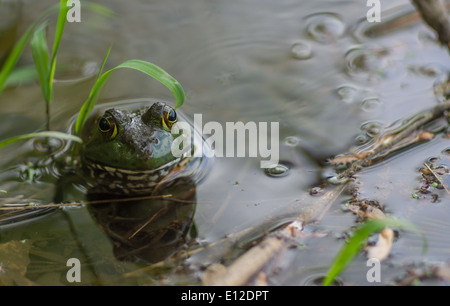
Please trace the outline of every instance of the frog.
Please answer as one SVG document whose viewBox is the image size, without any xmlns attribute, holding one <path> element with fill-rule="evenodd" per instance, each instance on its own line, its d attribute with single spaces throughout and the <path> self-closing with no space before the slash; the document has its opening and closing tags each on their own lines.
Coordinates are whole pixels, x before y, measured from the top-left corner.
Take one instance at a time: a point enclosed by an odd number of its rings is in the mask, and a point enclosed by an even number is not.
<svg viewBox="0 0 450 306">
<path fill-rule="evenodd" d="M 81 150 L 81 159 L 84 171 L 95 183 L 96 189 L 102 192 L 114 194 L 136 195 L 149 194 L 171 174 L 176 168 L 186 163 L 187 155 L 175 156 L 172 152 L 172 145 L 178 134 L 172 134 L 171 129 L 178 120 L 178 115 L 174 108 L 163 102 L 154 102 L 153 104 L 135 109 L 117 108 L 109 108 L 102 114 L 94 114 L 84 126 L 81 135 L 83 143 Z"/>
</svg>

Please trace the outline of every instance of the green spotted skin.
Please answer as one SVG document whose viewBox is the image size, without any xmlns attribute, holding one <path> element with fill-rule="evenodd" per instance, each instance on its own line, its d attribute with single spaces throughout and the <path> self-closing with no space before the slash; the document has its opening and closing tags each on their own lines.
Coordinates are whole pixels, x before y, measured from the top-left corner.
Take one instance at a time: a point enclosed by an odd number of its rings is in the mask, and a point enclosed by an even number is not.
<svg viewBox="0 0 450 306">
<path fill-rule="evenodd" d="M 148 194 L 179 165 L 184 158 L 174 156 L 171 151 L 171 146 L 175 136 L 171 134 L 164 120 L 164 116 L 173 109 L 163 103 L 157 102 L 150 106 L 134 110 L 118 109 L 110 109 L 99 115 L 94 115 L 84 127 L 81 134 L 84 144 L 81 152 L 83 167 L 86 173 L 93 179 L 96 186 L 100 192 L 129 195 L 137 195 Z"/>
</svg>

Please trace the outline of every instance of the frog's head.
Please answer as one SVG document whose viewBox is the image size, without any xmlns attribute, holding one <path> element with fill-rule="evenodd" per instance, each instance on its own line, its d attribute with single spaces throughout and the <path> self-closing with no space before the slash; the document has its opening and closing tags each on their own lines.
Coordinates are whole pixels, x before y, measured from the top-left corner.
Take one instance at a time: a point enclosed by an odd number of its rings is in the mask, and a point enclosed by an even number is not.
<svg viewBox="0 0 450 306">
<path fill-rule="evenodd" d="M 86 160 L 108 166 L 114 168 L 121 168 L 131 170 L 148 170 L 155 169 L 176 159 L 171 152 L 171 147 L 174 137 L 170 131 L 172 124 L 176 122 L 177 118 L 176 112 L 169 106 L 163 103 L 157 102 L 149 108 L 131 111 L 116 109 L 109 109 L 102 115 L 96 118 L 94 122 L 95 127 L 89 127 L 89 131 L 81 133 L 87 136 L 83 150 L 83 156 Z"/>
<path fill-rule="evenodd" d="M 180 159 L 174 156 L 171 151 L 172 143 L 176 136 L 171 134 L 170 129 L 177 120 L 177 115 L 174 109 L 164 103 L 156 102 L 151 107 L 135 110 L 108 109 L 103 115 L 97 116 L 90 120 L 90 124 L 86 124 L 81 134 L 84 141 L 82 152 L 82 159 L 84 164 L 94 178 L 100 183 L 111 185 L 111 182 L 124 186 L 133 183 L 155 181 L 159 179 L 178 163 Z"/>
</svg>

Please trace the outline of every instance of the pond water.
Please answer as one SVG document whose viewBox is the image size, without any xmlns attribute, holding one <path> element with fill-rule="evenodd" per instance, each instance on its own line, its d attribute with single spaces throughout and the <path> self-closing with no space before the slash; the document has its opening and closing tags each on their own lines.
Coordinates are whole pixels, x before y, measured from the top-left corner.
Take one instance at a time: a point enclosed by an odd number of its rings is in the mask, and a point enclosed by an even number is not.
<svg viewBox="0 0 450 306">
<path fill-rule="evenodd" d="M 348 151 L 349 147 L 368 140 L 367 126 L 384 127 L 423 111 L 446 100 L 439 84 L 445 83 L 450 67 L 448 52 L 435 41 L 434 34 L 414 14 L 414 9 L 407 0 L 381 1 L 382 22 L 369 24 L 365 18 L 368 8 L 361 0 L 338 1 L 258 0 L 238 1 L 200 0 L 130 1 L 107 0 L 97 2 L 116 12 L 116 16 L 110 18 L 83 10 L 81 23 L 67 23 L 58 59 L 61 71 L 56 78 L 51 124 L 53 130 L 67 131 L 81 105 L 86 99 L 108 47 L 112 48 L 106 67 L 111 68 L 128 59 L 142 59 L 161 66 L 181 83 L 186 93 L 186 100 L 181 109 L 187 115 L 201 114 L 204 122 L 279 122 L 280 168 L 269 172 L 260 167 L 261 158 L 245 157 L 215 158 L 206 178 L 196 184 L 193 206 L 174 209 L 175 219 L 187 215 L 183 240 L 187 243 L 172 248 L 155 245 L 153 252 L 162 254 L 130 260 L 118 250 L 116 241 L 105 231 L 95 211 L 87 206 L 68 206 L 28 220 L 0 226 L 0 264 L 9 262 L 20 252 L 25 273 L 17 273 L 2 283 L 66 285 L 67 259 L 78 258 L 81 263 L 82 285 L 201 284 L 201 274 L 211 264 L 232 262 L 245 247 L 266 233 L 290 221 L 318 200 L 309 193 L 329 171 L 324 166 L 327 158 Z M 421 254 L 421 237 L 413 234 L 399 235 L 387 263 L 382 266 L 382 282 L 374 284 L 391 284 L 413 265 L 425 262 L 444 262 L 448 260 L 447 228 L 449 195 L 440 189 L 438 202 L 433 204 L 427 195 L 415 200 L 412 196 L 420 187 L 420 167 L 432 157 L 448 168 L 450 161 L 448 139 L 440 136 L 361 172 L 359 179 L 361 197 L 381 201 L 387 212 L 413 222 L 423 229 L 430 240 L 428 254 Z M 11 145 L 0 152 L 0 177 L 1 203 L 30 203 L 78 202 L 86 200 L 86 189 L 77 179 L 61 182 L 64 175 L 47 155 L 38 140 Z M 344 192 L 321 216 L 320 222 L 308 225 L 304 231 L 312 233 L 299 247 L 286 250 L 275 266 L 265 268 L 268 285 L 314 285 L 325 273 L 358 218 L 341 208 L 350 196 Z M 0 98 L 0 139 L 44 129 L 45 105 L 38 82 L 30 81 L 6 89 Z M 122 69 L 114 73 L 103 89 L 99 104 L 122 103 L 145 99 L 172 100 L 170 92 L 162 85 L 138 72 Z M 366 280 L 366 259 L 362 253 L 338 279 L 344 285 L 373 285 Z M 24 1 L 19 24 L 19 32 L 55 1 Z M 247 232 L 234 248 L 218 247 L 224 239 L 243 232 Z M 23 67 L 32 63 L 32 53 L 26 49 L 18 65 Z M 169 204 L 161 201 L 147 206 L 158 207 Z M 49 33 L 53 33 L 56 18 L 52 18 Z M 138 215 L 143 208 L 131 205 Z"/>
</svg>

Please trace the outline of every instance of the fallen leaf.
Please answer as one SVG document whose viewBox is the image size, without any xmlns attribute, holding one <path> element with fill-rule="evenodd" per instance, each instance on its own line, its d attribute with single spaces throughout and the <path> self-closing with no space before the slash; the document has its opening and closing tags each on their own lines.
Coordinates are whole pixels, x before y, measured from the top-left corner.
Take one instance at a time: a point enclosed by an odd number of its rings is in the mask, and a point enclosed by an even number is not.
<svg viewBox="0 0 450 306">
<path fill-rule="evenodd" d="M 381 261 L 388 257 L 389 254 L 392 247 L 393 240 L 394 236 L 394 232 L 393 230 L 389 228 L 384 228 L 380 233 L 378 237 L 378 239 L 375 245 L 367 247 L 367 257 L 370 258 L 375 258 Z"/>
<path fill-rule="evenodd" d="M 369 202 L 361 201 L 363 202 L 359 202 L 352 204 L 348 205 L 349 210 L 361 217 L 365 219 L 378 219 L 382 218 L 386 216 L 383 211 L 379 208 L 370 204 L 372 202 L 368 201 Z"/>
</svg>

